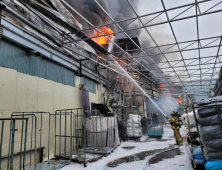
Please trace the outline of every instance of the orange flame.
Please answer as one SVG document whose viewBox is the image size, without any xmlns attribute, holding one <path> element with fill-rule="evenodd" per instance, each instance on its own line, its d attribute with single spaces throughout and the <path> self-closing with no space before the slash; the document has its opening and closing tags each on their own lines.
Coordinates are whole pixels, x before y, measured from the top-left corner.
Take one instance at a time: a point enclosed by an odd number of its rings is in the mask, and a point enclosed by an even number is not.
<svg viewBox="0 0 222 170">
<path fill-rule="evenodd" d="M 93 37 L 100 36 L 103 35 L 99 32 L 100 30 L 103 34 L 109 34 L 111 35 L 106 35 L 106 37 L 105 36 L 94 38 L 93 39 L 93 41 L 97 42 L 99 44 L 110 44 L 110 41 L 106 38 L 107 36 L 110 40 L 111 39 L 113 35 L 109 33 L 113 33 L 113 31 L 109 28 L 108 28 L 105 26 L 99 28 L 98 27 L 99 31 L 95 30 L 94 29 L 94 34 L 90 36 Z"/>
<path fill-rule="evenodd" d="M 177 104 L 182 104 L 181 97 L 178 97 L 177 100 Z"/>
<path fill-rule="evenodd" d="M 165 87 L 165 84 L 161 84 L 159 87 L 159 90 L 163 90 L 161 89 Z"/>
</svg>

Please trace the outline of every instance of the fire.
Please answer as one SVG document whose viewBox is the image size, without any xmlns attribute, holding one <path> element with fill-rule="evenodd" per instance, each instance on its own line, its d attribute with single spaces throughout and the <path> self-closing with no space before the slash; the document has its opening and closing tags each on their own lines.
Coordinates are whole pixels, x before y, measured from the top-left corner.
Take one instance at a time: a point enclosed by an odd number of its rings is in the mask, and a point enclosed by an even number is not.
<svg viewBox="0 0 222 170">
<path fill-rule="evenodd" d="M 182 104 L 181 97 L 178 97 L 177 100 L 177 104 Z"/>
<path fill-rule="evenodd" d="M 161 84 L 159 87 L 159 90 L 163 90 L 161 89 L 165 87 L 165 84 Z"/>
<path fill-rule="evenodd" d="M 106 37 L 107 37 L 110 39 L 111 39 L 113 35 L 112 34 L 109 33 L 113 33 L 113 31 L 109 28 L 108 28 L 105 26 L 101 27 L 100 27 L 98 32 L 97 30 L 94 30 L 94 34 L 90 37 L 94 37 L 102 35 L 100 32 L 99 33 L 100 30 L 103 34 L 110 34 L 111 35 L 108 35 L 105 37 L 105 36 L 94 38 L 92 39 L 99 44 L 110 44 L 110 42 Z"/>
</svg>

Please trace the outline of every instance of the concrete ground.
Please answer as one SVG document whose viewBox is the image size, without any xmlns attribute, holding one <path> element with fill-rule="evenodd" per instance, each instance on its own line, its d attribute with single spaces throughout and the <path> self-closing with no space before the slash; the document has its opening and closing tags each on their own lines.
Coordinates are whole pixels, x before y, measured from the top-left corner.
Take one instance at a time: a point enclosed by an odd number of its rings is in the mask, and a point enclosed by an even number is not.
<svg viewBox="0 0 222 170">
<path fill-rule="evenodd" d="M 155 150 L 159 149 L 158 150 L 166 148 L 175 143 L 174 137 L 173 136 L 173 132 L 169 124 L 164 125 L 164 133 L 162 138 L 160 139 L 149 138 L 148 136 L 143 136 L 140 142 L 136 141 L 132 141 L 122 142 L 120 146 L 112 153 L 106 157 L 104 157 L 96 162 L 88 163 L 86 168 L 83 167 L 83 164 L 73 163 L 61 169 L 62 170 L 71 170 L 75 169 L 82 170 L 119 170 L 192 170 L 191 162 L 185 150 L 184 146 L 179 148 L 180 154 L 175 156 L 174 158 L 164 159 L 156 164 L 146 165 L 148 160 L 155 154 Z M 137 154 L 144 151 L 150 152 L 151 149 L 154 154 L 148 154 L 143 158 L 139 158 L 134 155 L 135 159 L 130 159 L 130 161 L 124 161 L 120 163 L 114 167 L 108 167 L 107 164 L 119 158 L 120 158 L 132 155 Z M 186 130 L 183 125 L 181 129 L 181 134 L 184 138 L 184 143 L 186 139 Z"/>
</svg>

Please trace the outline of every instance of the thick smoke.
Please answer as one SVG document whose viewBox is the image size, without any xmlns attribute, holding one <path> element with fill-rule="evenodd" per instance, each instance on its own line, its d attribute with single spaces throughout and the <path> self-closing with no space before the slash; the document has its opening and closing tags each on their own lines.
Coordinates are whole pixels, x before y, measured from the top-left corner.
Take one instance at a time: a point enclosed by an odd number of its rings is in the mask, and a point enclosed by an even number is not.
<svg viewBox="0 0 222 170">
<path fill-rule="evenodd" d="M 170 117 L 170 114 L 174 111 L 179 108 L 179 105 L 177 103 L 177 99 L 168 95 L 164 94 L 162 94 L 157 102 L 156 100 L 155 102 L 163 111 L 167 116 L 168 117 Z M 151 112 L 155 113 L 155 112 L 159 113 L 159 111 L 152 103 L 151 106 Z"/>
<path fill-rule="evenodd" d="M 100 8 L 93 0 L 66 0 L 69 4 L 88 20 L 95 26 L 98 26 L 103 24 L 112 23 L 112 22 L 106 14 Z M 134 12 L 126 0 L 97 0 L 115 21 L 118 21 L 131 18 L 136 17 Z M 163 75 L 153 63 L 154 62 L 160 62 L 164 59 L 163 55 L 159 54 L 159 49 L 155 48 L 156 49 L 143 49 L 149 55 L 151 59 L 145 57 L 135 58 L 147 68 L 158 77 L 163 77 Z M 127 34 L 131 37 L 138 37 L 141 47 L 144 48 L 148 47 L 155 46 L 151 38 L 147 33 L 145 29 L 139 29 L 132 31 L 128 31 Z M 149 28 L 158 44 L 163 44 L 173 37 L 171 37 L 167 34 L 164 26 L 154 27 Z M 137 28 L 141 26 L 141 24 L 138 19 L 131 23 L 132 20 L 127 21 L 119 23 L 119 24 L 124 30 L 133 28 Z M 142 0 L 130 0 L 135 10 L 138 12 L 146 9 L 141 9 L 141 5 L 145 2 Z M 84 21 L 76 14 L 70 10 L 70 11 L 75 17 L 83 26 L 83 29 L 89 28 L 89 25 Z M 115 34 L 115 39 L 127 38 L 123 33 Z M 113 24 L 109 26 L 113 31 L 120 31 L 120 29 Z M 178 54 L 170 54 L 170 60 L 175 59 L 179 59 Z M 152 18 L 146 17 L 142 19 L 142 23 L 147 23 Z M 142 69 L 136 61 L 134 64 L 135 68 L 139 70 L 143 69 L 146 71 L 143 67 Z M 132 56 L 143 56 L 144 54 L 140 52 L 135 52 Z M 154 20 L 160 22 L 164 20 L 159 17 Z M 85 33 L 91 36 L 92 32 L 89 31 Z M 148 13 L 146 10 L 142 13 Z M 157 82 L 160 80 L 156 80 Z M 160 55 L 153 55 L 158 54 Z"/>
<path fill-rule="evenodd" d="M 108 16 L 104 13 L 96 3 L 92 0 L 66 0 L 67 4 L 68 3 L 83 16 L 91 23 L 95 26 L 98 26 L 104 24 L 102 23 L 107 23 L 109 20 Z M 70 11 L 75 17 L 83 26 L 83 29 L 85 29 L 89 27 L 89 25 L 80 17 L 74 12 L 71 9 Z M 108 11 L 108 5 L 106 1 L 104 0 L 98 0 L 98 1 L 103 8 L 107 11 Z"/>
<path fill-rule="evenodd" d="M 112 23 L 108 16 L 107 16 L 93 0 L 66 0 L 67 4 L 68 3 L 76 10 L 95 26 L 98 26 L 103 24 Z M 129 18 L 135 17 L 135 14 L 133 13 L 131 8 L 126 0 L 97 0 L 102 7 L 108 12 L 115 21 L 118 21 L 123 20 Z M 70 10 L 70 11 L 75 17 L 83 26 L 83 30 L 89 27 L 89 25 L 83 20 L 77 14 Z M 140 35 L 140 31 L 136 30 L 138 31 L 132 31 L 127 33 L 132 37 L 136 37 Z M 124 27 L 131 21 L 127 21 L 119 24 L 121 27 L 130 28 L 134 25 L 127 27 Z M 136 0 L 132 0 L 132 3 L 137 10 L 138 7 L 138 1 Z M 109 26 L 113 31 L 117 30 L 115 25 L 114 24 Z M 124 34 L 119 34 L 117 35 L 120 39 L 120 37 L 125 38 Z"/>
</svg>

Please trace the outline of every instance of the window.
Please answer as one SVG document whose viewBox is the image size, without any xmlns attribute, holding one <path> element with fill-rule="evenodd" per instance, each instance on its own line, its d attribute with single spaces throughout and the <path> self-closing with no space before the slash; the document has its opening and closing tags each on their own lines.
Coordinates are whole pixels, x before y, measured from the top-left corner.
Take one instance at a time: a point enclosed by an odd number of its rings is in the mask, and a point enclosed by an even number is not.
<svg viewBox="0 0 222 170">
<path fill-rule="evenodd" d="M 96 109 L 95 109 L 93 105 L 97 103 L 91 102 L 91 116 L 101 115 L 100 114 L 100 112 Z"/>
</svg>

